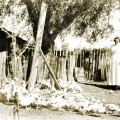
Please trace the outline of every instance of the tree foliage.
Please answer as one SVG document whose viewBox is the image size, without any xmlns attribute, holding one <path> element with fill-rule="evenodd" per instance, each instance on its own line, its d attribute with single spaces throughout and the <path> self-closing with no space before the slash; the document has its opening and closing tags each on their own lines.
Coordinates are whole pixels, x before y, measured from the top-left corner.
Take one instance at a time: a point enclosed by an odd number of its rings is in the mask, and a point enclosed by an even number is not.
<svg viewBox="0 0 120 120">
<path fill-rule="evenodd" d="M 107 23 L 109 21 L 109 17 L 105 17 L 108 16 L 109 16 L 110 12 L 112 9 L 114 2 L 118 1 L 119 3 L 119 0 L 45 0 L 47 1 L 44 1 L 48 3 L 48 7 L 46 20 L 44 32 L 42 48 L 45 53 L 47 53 L 50 46 L 54 44 L 54 40 L 59 33 L 60 33 L 66 28 L 74 21 L 75 27 L 75 34 L 78 36 L 82 36 L 82 35 L 88 38 L 89 40 L 89 42 L 94 41 L 96 41 L 97 34 L 103 36 L 105 30 L 109 32 L 113 30 L 113 27 Z M 29 15 L 29 22 L 32 23 L 34 38 L 36 38 L 38 21 L 40 8 L 41 2 L 41 0 L 18 0 L 21 5 L 23 4 L 26 5 Z M 12 3 L 13 5 L 15 0 L 9 0 L 9 4 L 7 6 L 3 6 L 7 9 L 4 9 L 4 13 L 5 11 L 7 15 L 10 11 L 10 9 L 9 9 Z M 98 25 L 98 19 L 99 19 L 102 18 L 105 22 L 103 23 L 105 27 L 103 27 L 103 28 Z M 91 31 L 90 35 L 89 36 L 89 31 Z M 2 9 L 0 10 L 1 12 L 2 10 Z"/>
<path fill-rule="evenodd" d="M 98 34 L 102 34 L 100 35 L 102 36 L 105 30 L 108 29 L 107 31 L 111 31 L 113 30 L 112 26 L 104 24 L 107 26 L 101 29 L 98 25 L 97 23 L 99 18 L 101 17 L 109 16 L 110 12 L 112 8 L 112 4 L 117 0 L 79 0 L 57 0 L 59 1 L 54 0 L 48 2 L 48 8 L 46 21 L 42 48 L 44 52 L 48 52 L 46 51 L 50 46 L 50 45 L 54 43 L 54 40 L 59 33 L 60 33 L 66 28 L 74 21 L 75 27 L 75 34 L 81 36 L 85 33 L 88 27 L 91 29 L 92 28 L 94 29 L 89 37 L 87 36 L 89 40 L 89 42 L 94 41 L 96 41 L 97 38 L 96 38 Z M 38 5 L 38 1 L 37 0 L 36 5 Z M 100 15 L 104 13 L 104 16 L 102 16 Z M 106 19 L 108 19 L 107 17 Z M 38 8 L 39 10 L 39 7 Z"/>
<path fill-rule="evenodd" d="M 33 28 L 31 24 L 31 20 L 30 20 L 28 12 L 25 5 L 20 1 L 22 0 L 3 0 L 3 2 L 2 0 L 0 4 L 1 8 L 0 6 L 1 10 L 0 9 L 1 13 L 0 18 L 1 23 L 0 21 L 0 27 L 2 27 L 15 34 L 15 36 L 18 36 L 25 40 L 33 40 Z"/>
</svg>

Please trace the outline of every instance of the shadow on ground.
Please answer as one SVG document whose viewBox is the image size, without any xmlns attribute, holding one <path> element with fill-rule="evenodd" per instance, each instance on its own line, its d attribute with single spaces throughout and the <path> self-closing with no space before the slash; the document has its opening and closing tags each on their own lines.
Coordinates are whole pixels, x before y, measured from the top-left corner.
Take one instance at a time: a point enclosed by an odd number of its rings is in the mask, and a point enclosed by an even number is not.
<svg viewBox="0 0 120 120">
<path fill-rule="evenodd" d="M 106 85 L 103 81 L 101 84 L 101 81 L 98 85 L 98 82 L 91 82 L 93 83 L 89 82 L 78 82 L 81 84 L 92 86 L 104 89 L 108 90 L 106 89 L 111 90 L 109 89 L 114 90 L 120 90 L 120 86 L 110 86 Z"/>
</svg>

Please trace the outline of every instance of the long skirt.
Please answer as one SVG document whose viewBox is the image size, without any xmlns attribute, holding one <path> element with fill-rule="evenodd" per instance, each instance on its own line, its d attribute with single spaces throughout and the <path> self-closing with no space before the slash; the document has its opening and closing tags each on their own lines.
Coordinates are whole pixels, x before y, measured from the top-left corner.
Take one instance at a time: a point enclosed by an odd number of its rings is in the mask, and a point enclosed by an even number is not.
<svg viewBox="0 0 120 120">
<path fill-rule="evenodd" d="M 108 85 L 116 85 L 120 86 L 120 54 L 115 53 L 115 54 L 111 56 L 109 70 L 109 76 L 107 81 Z"/>
</svg>

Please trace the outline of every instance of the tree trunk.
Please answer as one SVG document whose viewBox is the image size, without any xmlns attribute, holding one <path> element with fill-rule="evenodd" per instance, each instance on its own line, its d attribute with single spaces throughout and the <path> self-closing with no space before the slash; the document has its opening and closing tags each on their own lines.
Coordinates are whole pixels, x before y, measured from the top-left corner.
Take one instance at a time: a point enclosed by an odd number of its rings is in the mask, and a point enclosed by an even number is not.
<svg viewBox="0 0 120 120">
<path fill-rule="evenodd" d="M 28 89 L 30 90 L 31 89 L 32 90 L 36 81 L 37 77 L 38 62 L 41 62 L 37 60 L 40 60 L 39 56 L 40 58 L 39 50 L 41 46 L 42 42 L 43 35 L 45 22 L 46 16 L 48 5 L 48 4 L 43 1 L 42 0 L 41 6 L 39 19 L 38 26 L 37 35 L 36 40 L 36 44 L 34 52 L 33 60 L 32 64 L 31 71 L 29 79 Z"/>
</svg>

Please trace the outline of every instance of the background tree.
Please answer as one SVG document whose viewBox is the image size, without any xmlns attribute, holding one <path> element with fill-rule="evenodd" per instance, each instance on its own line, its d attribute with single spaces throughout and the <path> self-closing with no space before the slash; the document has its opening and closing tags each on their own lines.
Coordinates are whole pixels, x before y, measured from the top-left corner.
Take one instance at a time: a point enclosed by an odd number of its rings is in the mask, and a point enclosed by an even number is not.
<svg viewBox="0 0 120 120">
<path fill-rule="evenodd" d="M 54 40 L 59 33 L 60 33 L 66 28 L 75 20 L 75 28 L 76 32 L 75 32 L 78 37 L 78 35 L 80 36 L 84 34 L 88 26 L 91 28 L 94 28 L 94 30 L 90 36 L 91 39 L 92 37 L 92 41 L 95 41 L 96 39 L 97 34 L 102 34 L 103 29 L 102 31 L 101 28 L 95 23 L 97 22 L 99 17 L 101 17 L 108 16 L 112 8 L 112 5 L 117 1 L 119 2 L 119 0 L 47 0 L 45 1 L 48 3 L 48 7 L 46 19 L 44 32 L 42 45 L 42 49 L 44 53 L 47 53 L 50 46 L 54 44 Z M 4 0 L 0 2 L 0 4 L 2 9 L 0 10 L 1 15 L 3 15 L 3 17 L 11 12 L 11 7 L 12 5 L 26 5 L 29 16 L 29 20 L 28 22 L 32 24 L 33 30 L 33 34 L 34 38 L 36 38 L 38 22 L 39 15 L 40 9 L 41 0 L 16 0 L 18 1 L 17 4 L 14 4 L 17 2 L 14 0 L 6 0 L 9 1 L 5 4 L 4 5 L 5 0 Z M 109 27 L 112 31 L 112 26 L 107 25 L 104 29 L 108 29 Z M 24 19 L 25 14 L 23 14 L 27 12 L 23 12 L 22 19 Z M 102 14 L 100 13 L 105 13 L 105 15 L 103 16 L 99 16 Z M 4 12 L 4 16 L 3 14 Z"/>
<path fill-rule="evenodd" d="M 95 29 L 92 33 L 91 38 L 95 40 L 92 41 L 95 41 L 96 39 L 97 32 L 100 32 L 100 27 L 99 29 L 97 25 L 96 27 L 96 23 L 102 12 L 106 13 L 107 17 L 108 16 L 111 10 L 111 4 L 117 0 L 77 0 L 57 0 L 48 0 L 48 8 L 46 20 L 44 34 L 43 38 L 42 51 L 43 49 L 44 53 L 47 53 L 49 48 L 50 48 L 51 44 L 53 45 L 54 44 L 54 40 L 59 33 L 60 33 L 67 27 L 76 19 L 76 23 L 75 21 L 76 27 L 77 35 L 82 36 L 80 35 L 84 34 L 86 28 L 89 26 L 93 28 L 94 27 Z M 33 25 L 34 36 L 36 36 L 37 27 L 40 5 L 40 1 L 38 0 L 22 0 L 27 7 L 29 13 L 30 19 Z M 111 29 L 111 26 L 107 26 L 110 27 Z"/>
</svg>

